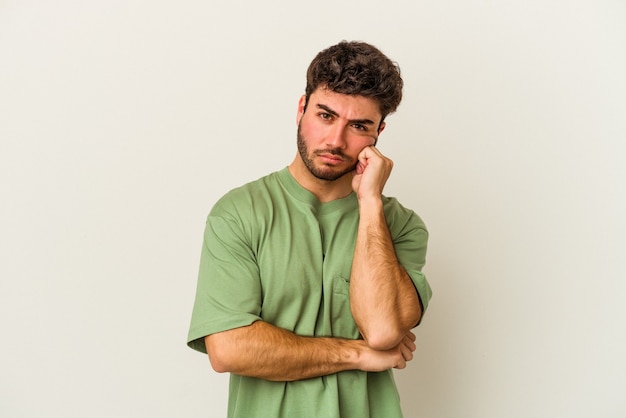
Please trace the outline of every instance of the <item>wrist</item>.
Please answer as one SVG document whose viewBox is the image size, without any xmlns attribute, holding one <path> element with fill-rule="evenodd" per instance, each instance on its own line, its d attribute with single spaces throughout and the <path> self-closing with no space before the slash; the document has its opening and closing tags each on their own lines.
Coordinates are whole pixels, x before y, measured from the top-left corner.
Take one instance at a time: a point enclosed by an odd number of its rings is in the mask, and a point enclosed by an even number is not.
<svg viewBox="0 0 626 418">
<path fill-rule="evenodd" d="M 367 343 L 363 340 L 353 340 L 354 347 L 353 348 L 351 357 L 350 355 L 349 364 L 350 362 L 349 368 L 353 370 L 364 370 L 364 358 L 365 350 L 368 350 Z"/>
<path fill-rule="evenodd" d="M 374 194 L 374 195 L 357 196 L 358 203 L 360 208 L 365 209 L 365 208 L 374 210 L 378 209 L 382 209 L 383 205 L 382 195 L 378 194 L 378 195 Z"/>
</svg>

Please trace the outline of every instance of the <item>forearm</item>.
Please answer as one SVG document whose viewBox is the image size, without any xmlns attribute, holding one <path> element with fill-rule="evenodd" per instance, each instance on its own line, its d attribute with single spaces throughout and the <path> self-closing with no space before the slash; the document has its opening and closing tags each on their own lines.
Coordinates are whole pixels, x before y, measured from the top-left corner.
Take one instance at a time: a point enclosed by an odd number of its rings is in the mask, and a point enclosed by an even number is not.
<svg viewBox="0 0 626 418">
<path fill-rule="evenodd" d="M 205 342 L 213 368 L 219 372 L 227 372 L 274 381 L 288 381 L 299 380 L 331 374 L 346 370 L 357 369 L 372 371 L 380 371 L 395 367 L 399 368 L 404 367 L 406 361 L 410 360 L 406 354 L 407 350 L 400 347 L 383 353 L 375 353 L 361 340 L 353 340 L 325 337 L 303 337 L 261 321 L 257 321 L 251 325 L 211 335 L 205 338 Z"/>
<path fill-rule="evenodd" d="M 351 275 L 350 292 L 350 299 L 352 314 L 362 334 L 372 348 L 383 349 L 395 346 L 406 333 L 419 322 L 422 310 L 417 292 L 410 278 L 404 268 L 398 262 L 383 210 L 382 202 L 379 198 L 360 202 L 360 218 Z"/>
</svg>

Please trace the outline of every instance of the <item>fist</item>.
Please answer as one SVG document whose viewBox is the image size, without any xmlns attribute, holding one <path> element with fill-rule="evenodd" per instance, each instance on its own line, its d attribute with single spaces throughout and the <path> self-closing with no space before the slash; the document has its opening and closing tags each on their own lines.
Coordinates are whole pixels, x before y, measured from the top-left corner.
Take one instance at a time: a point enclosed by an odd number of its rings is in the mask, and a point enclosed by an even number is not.
<svg viewBox="0 0 626 418">
<path fill-rule="evenodd" d="M 380 198 L 387 180 L 391 173 L 393 166 L 393 161 L 382 154 L 378 149 L 373 146 L 367 146 L 358 155 L 358 160 L 352 181 L 352 186 L 359 200 L 366 198 L 375 197 Z"/>
</svg>

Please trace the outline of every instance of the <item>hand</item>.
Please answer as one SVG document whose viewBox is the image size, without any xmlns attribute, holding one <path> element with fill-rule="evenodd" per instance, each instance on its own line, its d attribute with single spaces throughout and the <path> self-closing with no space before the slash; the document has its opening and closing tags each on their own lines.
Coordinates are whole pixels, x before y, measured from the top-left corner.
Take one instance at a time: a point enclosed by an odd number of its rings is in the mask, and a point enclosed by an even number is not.
<svg viewBox="0 0 626 418">
<path fill-rule="evenodd" d="M 398 347 L 400 347 L 405 363 L 413 359 L 413 352 L 415 351 L 416 347 L 415 343 L 416 337 L 413 333 L 409 331 L 405 336 L 403 340 Z"/>
<path fill-rule="evenodd" d="M 383 351 L 374 350 L 366 346 L 362 353 L 360 369 L 364 371 L 375 372 L 383 371 L 391 368 L 402 369 L 406 367 L 406 363 L 412 360 L 416 346 L 414 342 L 416 338 L 414 334 L 409 331 L 405 336 L 400 344 L 392 349 Z"/>
<path fill-rule="evenodd" d="M 359 153 L 357 165 L 352 180 L 352 187 L 356 194 L 359 200 L 371 197 L 379 198 L 382 194 L 384 186 L 391 173 L 393 166 L 393 161 L 382 154 L 378 149 L 373 146 L 367 146 Z"/>
</svg>

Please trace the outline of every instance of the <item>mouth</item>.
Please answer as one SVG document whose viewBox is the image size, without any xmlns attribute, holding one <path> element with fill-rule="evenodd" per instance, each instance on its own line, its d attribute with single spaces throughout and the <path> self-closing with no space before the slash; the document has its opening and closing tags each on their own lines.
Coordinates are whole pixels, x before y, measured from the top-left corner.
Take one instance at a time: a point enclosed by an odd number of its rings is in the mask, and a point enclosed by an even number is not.
<svg viewBox="0 0 626 418">
<path fill-rule="evenodd" d="M 331 165 L 336 165 L 344 163 L 346 159 L 344 156 L 339 155 L 335 153 L 327 152 L 320 152 L 322 153 L 318 153 L 318 157 L 325 163 Z"/>
<path fill-rule="evenodd" d="M 340 157 L 332 155 L 326 154 L 322 154 L 319 156 L 322 161 L 328 164 L 333 164 L 333 165 L 342 163 L 343 159 Z"/>
</svg>

